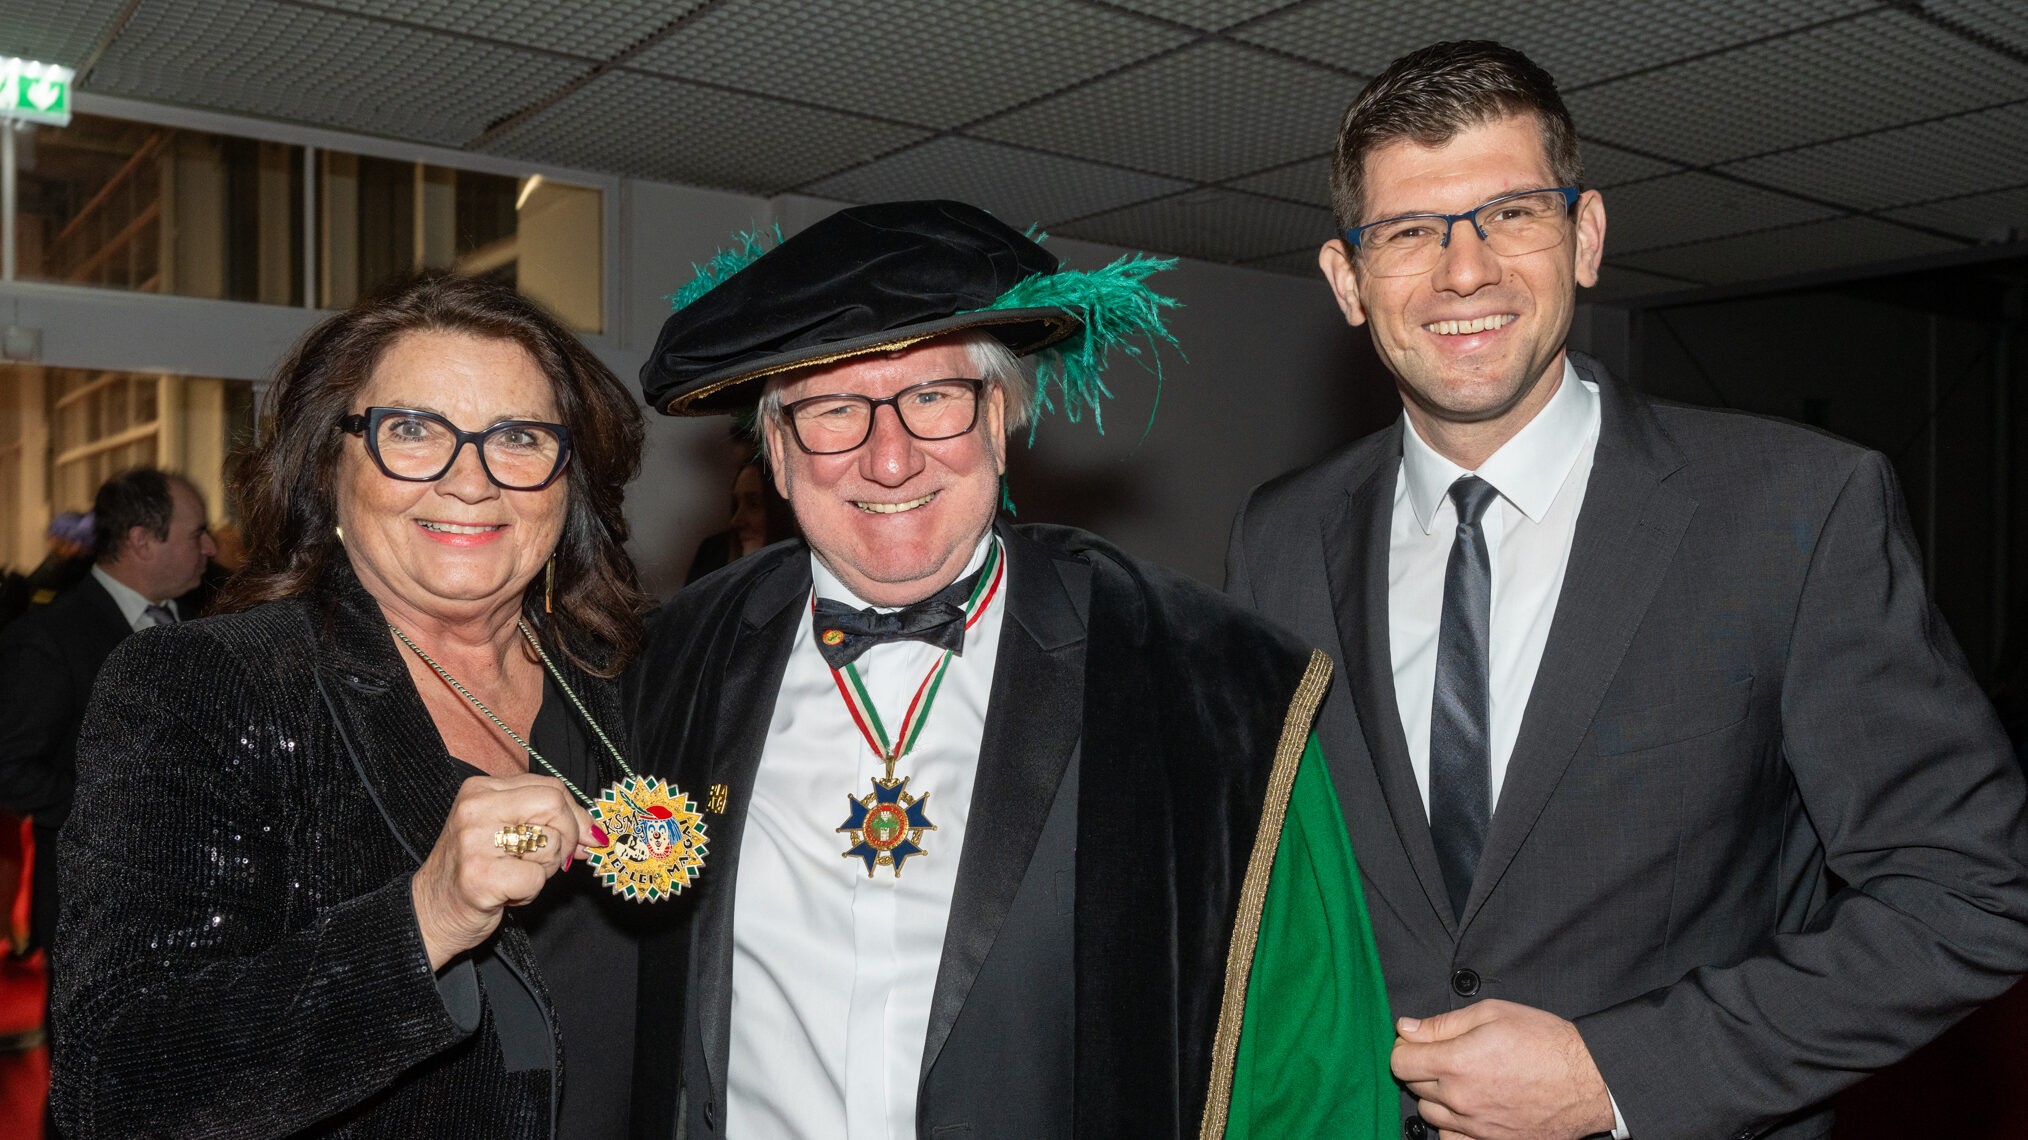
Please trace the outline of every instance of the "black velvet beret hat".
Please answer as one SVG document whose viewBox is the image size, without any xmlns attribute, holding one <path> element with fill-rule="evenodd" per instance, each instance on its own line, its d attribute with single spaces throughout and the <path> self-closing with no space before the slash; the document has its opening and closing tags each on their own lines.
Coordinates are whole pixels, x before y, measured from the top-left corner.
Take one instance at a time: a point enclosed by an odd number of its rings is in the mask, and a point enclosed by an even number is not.
<svg viewBox="0 0 2028 1140">
<path fill-rule="evenodd" d="M 952 201 L 879 203 L 840 210 L 763 253 L 749 237 L 744 250 L 721 255 L 674 301 L 678 308 L 666 321 L 640 377 L 647 403 L 670 415 L 703 415 L 750 408 L 760 395 L 758 380 L 787 371 L 900 349 L 940 335 L 976 329 L 991 332 L 1019 356 L 1034 353 L 1082 332 L 1082 316 L 1063 304 L 1021 304 L 1017 285 L 1059 273 L 1059 263 L 1035 241 L 974 206 Z"/>
</svg>

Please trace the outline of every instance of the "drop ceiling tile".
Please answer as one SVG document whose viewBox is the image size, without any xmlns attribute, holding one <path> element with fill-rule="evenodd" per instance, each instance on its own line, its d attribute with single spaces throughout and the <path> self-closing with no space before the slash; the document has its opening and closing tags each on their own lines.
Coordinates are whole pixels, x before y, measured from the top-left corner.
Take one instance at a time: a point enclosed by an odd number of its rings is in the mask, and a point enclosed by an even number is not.
<svg viewBox="0 0 2028 1140">
<path fill-rule="evenodd" d="M 579 0 L 563 5 L 546 0 L 316 0 L 320 6 L 445 31 L 604 60 L 611 57 L 701 6 L 706 0 Z"/>
<path fill-rule="evenodd" d="M 1130 9 L 1165 20 L 1208 31 L 1220 31 L 1239 23 L 1290 5 L 1291 0 L 1110 0 L 1113 6 Z"/>
<path fill-rule="evenodd" d="M 2018 185 L 2007 189 L 1911 206 L 1886 212 L 1883 216 L 1943 230 L 1983 242 L 2011 242 L 2028 238 L 2028 185 Z"/>
<path fill-rule="evenodd" d="M 1061 228 L 1062 235 L 1165 254 L 1222 262 L 1235 262 L 1316 246 L 1333 236 L 1330 212 L 1226 189 L 1208 188 L 1087 218 Z"/>
<path fill-rule="evenodd" d="M 1567 0 L 1530 9 L 1520 21 L 1508 0 L 1458 0 L 1442 5 L 1365 3 L 1358 0 L 1323 0 L 1256 23 L 1234 33 L 1238 38 L 1371 77 L 1396 58 L 1434 42 L 1460 38 L 1459 28 L 1501 28 L 1499 39 L 1528 53 L 1554 76 L 1565 91 L 1603 79 L 1793 29 L 1874 6 L 1867 0 L 1714 0 L 1629 7 L 1623 0 Z"/>
<path fill-rule="evenodd" d="M 968 133 L 1188 179 L 1211 182 L 1247 174 L 1330 150 L 1339 116 L 1356 87 L 1342 76 L 1223 43 L 1204 43 L 1050 98 L 972 128 Z"/>
<path fill-rule="evenodd" d="M 977 204 L 1019 229 L 1038 221 L 1046 226 L 1189 188 L 1189 183 L 963 137 L 942 137 L 843 172 L 804 188 L 805 192 L 833 199 L 860 202 L 929 197 L 952 198 Z"/>
<path fill-rule="evenodd" d="M 1997 109 L 1872 134 L 1726 165 L 1722 170 L 1768 184 L 1868 210 L 2028 183 L 2028 101 Z"/>
<path fill-rule="evenodd" d="M 1602 143 L 1580 138 L 1580 153 L 1584 166 L 1584 184 L 1589 187 L 1605 188 L 1681 171 L 1680 167 Z"/>
<path fill-rule="evenodd" d="M 1246 177 L 1230 180 L 1228 186 L 1288 200 L 1329 207 L 1331 199 L 1331 178 L 1332 158 L 1328 154 L 1305 159 Z"/>
<path fill-rule="evenodd" d="M 1578 298 L 1581 303 L 1613 304 L 1640 297 L 1675 292 L 1698 287 L 1706 282 L 1661 275 L 1638 270 L 1622 265 L 1609 262 L 1602 265 L 1598 284 L 1590 289 L 1580 291 Z"/>
<path fill-rule="evenodd" d="M 1962 39 L 1904 13 L 1882 9 L 1865 16 L 1572 93 L 1566 102 L 1584 135 L 1626 143 L 1694 165 L 1720 163 L 2028 97 L 2028 68 L 1994 54 L 1970 50 Z"/>
<path fill-rule="evenodd" d="M 885 0 L 877 5 L 851 0 L 732 0 L 706 12 L 628 64 L 642 70 L 911 123 L 948 129 L 1073 85 L 1191 39 L 1189 35 L 1136 17 L 1066 0 L 1026 0 L 1022 3 L 951 4 L 945 0 Z"/>
<path fill-rule="evenodd" d="M 1686 173 L 1637 183 L 1603 192 L 1607 213 L 1606 251 L 1616 261 L 1639 250 L 1762 230 L 1836 215 L 1835 210 L 1700 173 Z"/>
<path fill-rule="evenodd" d="M 769 195 L 816 180 L 924 137 L 924 131 L 631 72 L 613 71 L 499 134 L 483 150 L 508 156 L 654 179 Z M 654 108 L 649 122 L 614 112 L 616 107 Z M 680 124 L 700 124 L 695 130 L 679 129 Z"/>
<path fill-rule="evenodd" d="M 2028 51 L 2028 7 L 2015 0 L 1927 0 L 1923 7 L 1932 14 L 1957 25 L 1974 34 L 1990 37 L 2000 45 L 2015 51 Z"/>
<path fill-rule="evenodd" d="M 1759 233 L 1738 235 L 1719 240 L 1628 255 L 1617 259 L 1629 268 L 1722 284 L 1768 281 L 1827 270 L 1864 267 L 1927 254 L 1949 252 L 1966 247 L 1872 218 L 1847 217 Z"/>
<path fill-rule="evenodd" d="M 1248 260 L 1241 263 L 1246 266 L 1315 280 L 1320 288 L 1326 288 L 1319 265 L 1317 248 L 1309 247 L 1262 258 Z M 1321 240 L 1316 244 L 1321 247 Z"/>
<path fill-rule="evenodd" d="M 0 11 L 0 56 L 17 56 L 76 69 L 83 66 L 126 6 L 126 0 L 10 0 Z"/>
<path fill-rule="evenodd" d="M 490 124 L 563 86 L 585 70 L 582 65 L 552 57 L 339 14 L 239 0 L 151 0 L 140 5 L 88 79 L 94 92 L 189 105 L 453 146 L 477 137 Z"/>
</svg>

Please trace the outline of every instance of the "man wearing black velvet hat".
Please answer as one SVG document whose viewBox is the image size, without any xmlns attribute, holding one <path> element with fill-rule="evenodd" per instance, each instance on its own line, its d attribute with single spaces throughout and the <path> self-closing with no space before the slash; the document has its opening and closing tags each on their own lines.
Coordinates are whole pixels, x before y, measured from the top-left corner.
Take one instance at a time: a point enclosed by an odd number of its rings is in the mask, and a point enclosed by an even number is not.
<svg viewBox="0 0 2028 1140">
<path fill-rule="evenodd" d="M 648 402 L 671 415 L 751 410 L 773 475 L 808 540 L 769 548 L 697 583 L 659 611 L 626 691 L 636 750 L 703 807 L 711 846 L 700 883 L 669 905 L 672 928 L 644 948 L 635 1128 L 642 1135 L 766 1137 L 1284 1135 L 1386 1136 L 1391 1130 L 1387 1016 L 1342 819 L 1308 729 L 1330 662 L 1187 579 L 1138 563 L 1097 537 L 1062 527 L 995 525 L 1009 436 L 1039 408 L 1095 409 L 1108 350 L 1153 352 L 1167 303 L 1141 280 L 1167 263 L 1129 256 L 1093 273 L 1064 270 L 1032 240 L 972 207 L 943 201 L 846 209 L 771 249 L 723 255 L 681 294 L 642 377 Z"/>
</svg>

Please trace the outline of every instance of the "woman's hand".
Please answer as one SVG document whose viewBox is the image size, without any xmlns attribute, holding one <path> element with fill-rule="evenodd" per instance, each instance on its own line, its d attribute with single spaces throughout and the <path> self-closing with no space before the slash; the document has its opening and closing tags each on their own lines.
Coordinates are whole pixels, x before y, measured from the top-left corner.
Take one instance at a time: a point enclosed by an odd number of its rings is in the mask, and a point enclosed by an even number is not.
<svg viewBox="0 0 2028 1140">
<path fill-rule="evenodd" d="M 452 957 L 481 943 L 497 928 L 505 907 L 531 902 L 551 875 L 586 855 L 593 822 L 560 781 L 548 776 L 528 774 L 505 777 L 474 776 L 464 781 L 434 847 L 412 879 L 411 888 L 417 920 L 432 970 L 441 969 Z M 519 824 L 539 825 L 548 837 L 542 846 L 517 858 L 495 843 L 500 829 Z"/>
</svg>

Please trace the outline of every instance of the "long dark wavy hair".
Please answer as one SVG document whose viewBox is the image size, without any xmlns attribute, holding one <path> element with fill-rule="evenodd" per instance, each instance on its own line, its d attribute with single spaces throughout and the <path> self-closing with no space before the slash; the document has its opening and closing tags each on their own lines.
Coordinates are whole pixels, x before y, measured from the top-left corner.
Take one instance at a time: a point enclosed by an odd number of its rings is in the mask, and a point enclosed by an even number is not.
<svg viewBox="0 0 2028 1140">
<path fill-rule="evenodd" d="M 335 561 L 346 557 L 337 536 L 334 494 L 345 436 L 337 426 L 385 353 L 403 336 L 420 331 L 460 333 L 513 342 L 526 350 L 551 382 L 557 406 L 574 444 L 565 476 L 568 509 L 557 547 L 553 612 L 544 613 L 544 575 L 538 574 L 525 591 L 522 614 L 550 647 L 595 676 L 615 676 L 640 648 L 640 617 L 650 606 L 624 547 L 629 528 L 622 512 L 623 488 L 638 471 L 643 429 L 638 403 L 608 368 L 539 306 L 499 282 L 431 272 L 400 279 L 308 332 L 281 364 L 266 394 L 259 441 L 243 461 L 230 486 L 247 549 L 247 561 L 213 612 L 226 612 L 311 593 Z"/>
</svg>

